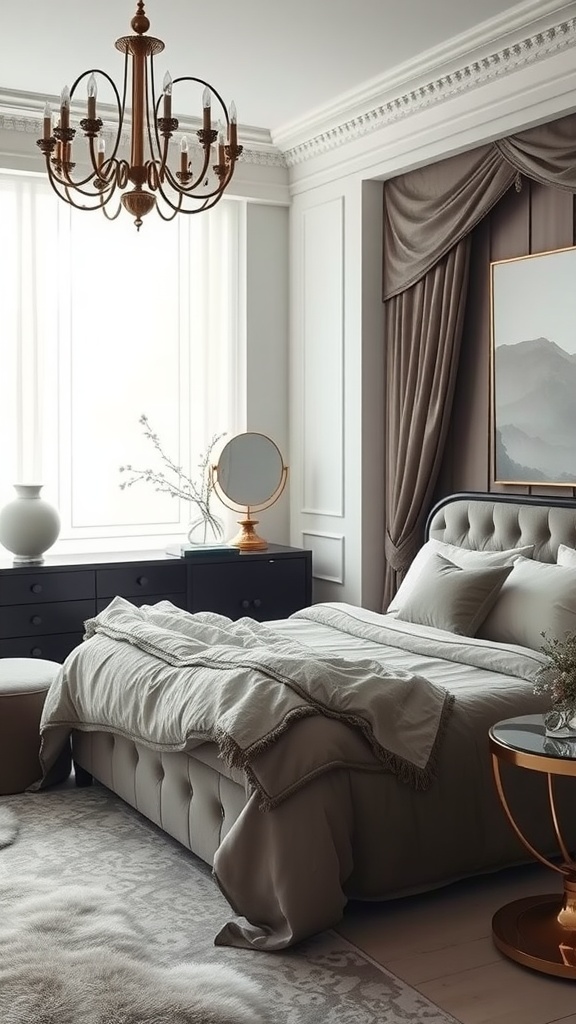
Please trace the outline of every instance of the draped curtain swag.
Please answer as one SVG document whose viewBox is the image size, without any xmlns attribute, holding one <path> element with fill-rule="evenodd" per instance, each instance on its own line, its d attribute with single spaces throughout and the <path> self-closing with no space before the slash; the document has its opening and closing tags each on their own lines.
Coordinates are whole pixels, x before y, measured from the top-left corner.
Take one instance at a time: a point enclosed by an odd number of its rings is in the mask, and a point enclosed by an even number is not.
<svg viewBox="0 0 576 1024">
<path fill-rule="evenodd" d="M 450 416 L 464 319 L 468 273 L 470 233 L 516 180 L 518 172 L 545 184 L 576 192 L 576 115 L 571 115 L 389 180 L 384 184 L 383 294 L 385 305 L 386 371 L 386 558 L 383 609 L 388 605 L 422 541 L 423 527 L 438 475 Z"/>
</svg>

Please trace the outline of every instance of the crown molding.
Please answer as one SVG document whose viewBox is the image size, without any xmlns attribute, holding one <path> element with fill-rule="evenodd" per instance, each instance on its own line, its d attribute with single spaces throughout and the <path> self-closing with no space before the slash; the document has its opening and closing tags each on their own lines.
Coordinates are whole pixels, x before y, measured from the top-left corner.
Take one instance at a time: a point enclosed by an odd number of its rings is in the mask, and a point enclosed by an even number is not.
<svg viewBox="0 0 576 1024">
<path fill-rule="evenodd" d="M 511 18 L 500 17 L 485 24 L 491 28 L 464 35 L 383 77 L 365 84 L 362 88 L 340 98 L 339 102 L 311 115 L 304 121 L 272 134 L 273 143 L 283 151 L 288 167 L 294 166 L 423 111 L 442 102 L 473 91 L 576 46 L 576 3 L 558 5 L 554 0 L 547 4 L 532 0 Z M 551 15 L 558 16 L 559 10 L 570 15 L 559 22 L 549 24 Z M 500 47 L 494 50 L 487 46 L 487 40 L 493 43 L 496 32 Z M 534 30 L 529 35 L 525 34 L 527 16 Z M 459 59 L 464 52 L 469 58 L 466 64 Z"/>
</svg>

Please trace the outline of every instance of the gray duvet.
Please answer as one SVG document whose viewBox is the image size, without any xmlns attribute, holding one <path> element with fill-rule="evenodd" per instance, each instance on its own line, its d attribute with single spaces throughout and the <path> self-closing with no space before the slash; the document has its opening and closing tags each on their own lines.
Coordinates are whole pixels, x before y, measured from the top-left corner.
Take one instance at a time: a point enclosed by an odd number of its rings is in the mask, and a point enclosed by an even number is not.
<svg viewBox="0 0 576 1024">
<path fill-rule="evenodd" d="M 433 887 L 446 881 L 519 861 L 524 854 L 499 806 L 491 773 L 487 740 L 488 727 L 500 719 L 543 710 L 542 698 L 533 694 L 534 678 L 544 658 L 526 649 L 469 640 L 343 605 L 318 605 L 269 626 L 229 623 L 218 616 L 191 616 L 165 605 L 142 611 L 122 602 L 88 623 L 89 640 L 70 656 L 47 701 L 42 724 L 42 755 L 47 775 L 71 729 L 115 731 L 152 745 L 191 751 L 207 741 L 220 746 L 224 773 L 241 763 L 252 791 L 241 814 L 215 854 L 214 875 L 237 916 L 219 933 L 215 942 L 270 950 L 282 948 L 337 922 L 348 898 L 381 899 Z M 545 850 L 553 850 L 553 837 L 545 809 L 545 793 L 531 773 L 515 770 L 510 780 L 511 802 L 523 804 L 531 825 L 531 839 Z"/>
</svg>

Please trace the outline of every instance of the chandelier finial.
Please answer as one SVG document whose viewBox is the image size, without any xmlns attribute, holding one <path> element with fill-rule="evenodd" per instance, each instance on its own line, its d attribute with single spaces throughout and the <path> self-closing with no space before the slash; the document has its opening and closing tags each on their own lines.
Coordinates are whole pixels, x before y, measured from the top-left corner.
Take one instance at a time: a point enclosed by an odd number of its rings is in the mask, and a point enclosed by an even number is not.
<svg viewBox="0 0 576 1024">
<path fill-rule="evenodd" d="M 136 13 L 131 22 L 131 27 L 133 31 L 140 35 L 148 31 L 150 27 L 150 22 L 144 11 L 144 4 L 143 0 L 138 0 Z"/>
</svg>

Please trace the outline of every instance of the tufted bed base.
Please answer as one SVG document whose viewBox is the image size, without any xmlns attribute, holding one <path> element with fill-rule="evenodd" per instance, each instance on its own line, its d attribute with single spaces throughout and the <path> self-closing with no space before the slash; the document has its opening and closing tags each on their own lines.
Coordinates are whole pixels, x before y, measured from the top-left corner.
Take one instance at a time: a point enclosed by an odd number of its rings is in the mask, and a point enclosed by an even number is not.
<svg viewBox="0 0 576 1024">
<path fill-rule="evenodd" d="M 207 863 L 212 865 L 217 848 L 235 822 L 246 802 L 246 794 L 240 772 L 235 779 L 222 773 L 224 766 L 219 760 L 215 748 L 208 744 L 196 749 L 194 757 L 182 752 L 169 753 L 153 750 L 111 733 L 75 731 L 73 735 L 72 745 L 74 762 L 77 766 L 77 782 L 83 781 L 82 771 L 88 773 Z"/>
</svg>

